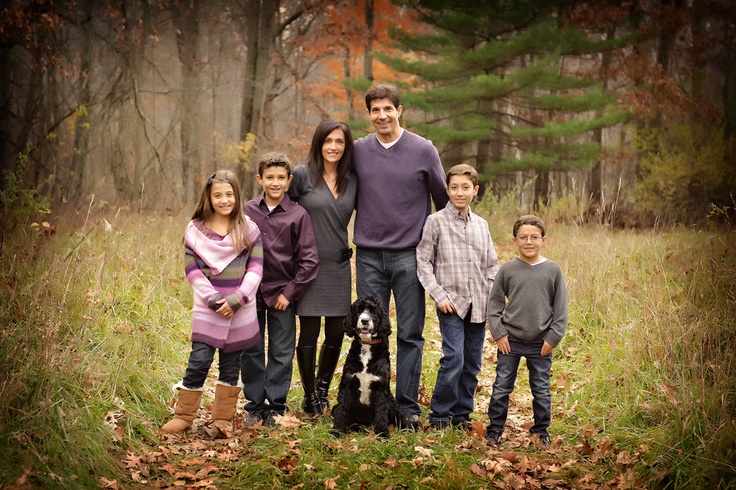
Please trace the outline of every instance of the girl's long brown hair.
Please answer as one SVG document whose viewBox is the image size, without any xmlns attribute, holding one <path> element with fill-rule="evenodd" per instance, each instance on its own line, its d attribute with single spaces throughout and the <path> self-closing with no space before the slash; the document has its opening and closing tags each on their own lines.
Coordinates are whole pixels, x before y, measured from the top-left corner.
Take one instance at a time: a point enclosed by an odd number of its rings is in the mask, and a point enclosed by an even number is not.
<svg viewBox="0 0 736 490">
<path fill-rule="evenodd" d="M 247 224 L 242 202 L 242 191 L 237 176 L 234 172 L 227 170 L 218 170 L 209 177 L 201 193 L 196 207 L 191 219 L 207 223 L 209 219 L 213 216 L 215 212 L 210 198 L 211 188 L 214 183 L 222 183 L 231 184 L 235 198 L 235 202 L 233 212 L 229 215 L 228 234 L 231 236 L 235 250 L 239 253 L 244 250 L 249 250 L 251 246 L 250 235 L 250 231 Z"/>
</svg>

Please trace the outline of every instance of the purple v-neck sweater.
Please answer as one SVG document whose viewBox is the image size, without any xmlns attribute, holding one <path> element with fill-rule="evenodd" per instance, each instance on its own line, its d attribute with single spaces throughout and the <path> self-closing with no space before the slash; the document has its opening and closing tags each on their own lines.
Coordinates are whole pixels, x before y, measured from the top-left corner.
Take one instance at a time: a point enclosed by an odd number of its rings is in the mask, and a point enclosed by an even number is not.
<svg viewBox="0 0 736 490">
<path fill-rule="evenodd" d="M 405 129 L 398 141 L 388 149 L 382 146 L 374 133 L 355 141 L 353 169 L 359 179 L 353 242 L 358 247 L 398 250 L 416 247 L 420 240 L 425 219 L 432 211 L 431 202 L 434 201 L 435 209 L 443 209 L 449 200 L 445 188 L 445 175 L 438 152 L 431 142 Z"/>
</svg>

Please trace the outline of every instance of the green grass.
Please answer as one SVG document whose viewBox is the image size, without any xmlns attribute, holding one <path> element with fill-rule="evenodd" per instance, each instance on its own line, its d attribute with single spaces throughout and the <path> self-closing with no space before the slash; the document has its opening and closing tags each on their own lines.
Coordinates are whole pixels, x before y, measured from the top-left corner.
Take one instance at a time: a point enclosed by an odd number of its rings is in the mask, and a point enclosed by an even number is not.
<svg viewBox="0 0 736 490">
<path fill-rule="evenodd" d="M 552 437 L 560 436 L 553 448 L 545 452 L 530 445 L 524 434 L 532 415 L 527 376 L 522 369 L 512 401 L 507 433 L 510 441 L 501 451 L 488 447 L 480 436 L 451 431 L 392 432 L 389 442 L 364 432 L 333 439 L 328 417 L 270 430 L 244 429 L 232 440 L 209 440 L 205 426 L 213 392 L 207 391 L 196 429 L 183 438 L 163 438 L 156 430 L 170 417 L 171 385 L 181 378 L 189 351 L 191 290 L 183 275 L 181 234 L 187 219 L 183 216 L 141 216 L 120 211 L 116 216 L 100 215 L 98 227 L 61 219 L 54 236 L 38 236 L 30 228 L 18 229 L 4 240 L 0 272 L 0 487 L 90 488 L 112 481 L 124 488 L 163 486 L 207 480 L 213 488 L 359 488 L 493 488 L 526 482 L 560 488 L 619 486 L 673 488 L 736 488 L 736 256 L 734 232 L 676 228 L 665 232 L 584 227 L 550 219 L 545 255 L 563 266 L 570 294 L 568 334 L 554 354 Z M 426 412 L 441 354 L 434 304 L 428 303 L 421 401 Z M 475 416 L 483 422 L 494 375 L 495 345 L 486 341 Z M 501 261 L 515 256 L 509 233 L 514 218 L 499 212 L 488 217 Z M 288 402 L 300 419 L 300 386 L 296 369 Z M 198 473 L 209 463 L 216 467 L 195 481 L 180 472 Z M 102 223 L 103 217 L 113 225 L 109 232 Z"/>
</svg>

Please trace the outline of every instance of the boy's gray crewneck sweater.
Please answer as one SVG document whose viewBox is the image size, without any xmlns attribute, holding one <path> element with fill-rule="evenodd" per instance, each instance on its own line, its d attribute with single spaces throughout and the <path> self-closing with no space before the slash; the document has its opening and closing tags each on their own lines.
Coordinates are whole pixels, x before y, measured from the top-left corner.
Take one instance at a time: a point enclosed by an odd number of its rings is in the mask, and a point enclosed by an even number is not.
<svg viewBox="0 0 736 490">
<path fill-rule="evenodd" d="M 567 296 L 566 287 L 560 266 L 549 259 L 531 266 L 518 257 L 501 265 L 495 279 L 488 304 L 488 313 L 489 329 L 494 341 L 507 334 L 523 340 L 530 341 L 541 337 L 554 347 L 558 345 L 565 333 L 567 324 Z"/>
</svg>

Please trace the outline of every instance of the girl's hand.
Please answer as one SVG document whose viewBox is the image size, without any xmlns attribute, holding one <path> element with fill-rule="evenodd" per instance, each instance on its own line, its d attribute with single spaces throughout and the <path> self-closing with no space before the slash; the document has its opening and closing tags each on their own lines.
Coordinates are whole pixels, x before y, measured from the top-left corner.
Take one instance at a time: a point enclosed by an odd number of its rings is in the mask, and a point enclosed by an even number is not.
<svg viewBox="0 0 736 490">
<path fill-rule="evenodd" d="M 215 312 L 227 318 L 231 318 L 234 314 L 234 312 L 227 301 L 224 298 L 216 302 L 222 305 Z"/>
</svg>

